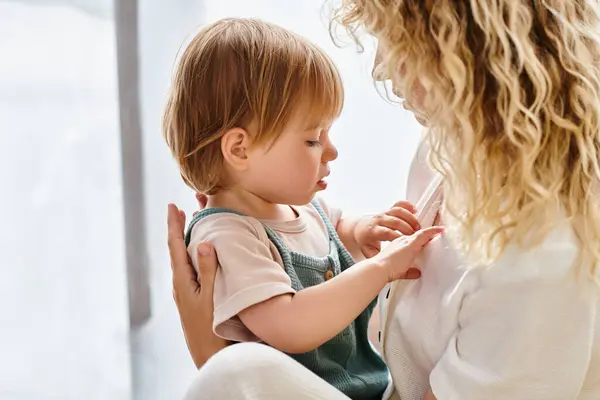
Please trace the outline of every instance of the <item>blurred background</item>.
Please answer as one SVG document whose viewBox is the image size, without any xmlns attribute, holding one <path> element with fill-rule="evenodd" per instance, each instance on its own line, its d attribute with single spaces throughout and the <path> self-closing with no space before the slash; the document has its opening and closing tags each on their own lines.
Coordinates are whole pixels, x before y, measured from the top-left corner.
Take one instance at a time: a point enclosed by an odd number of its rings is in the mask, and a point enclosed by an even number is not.
<svg viewBox="0 0 600 400">
<path fill-rule="evenodd" d="M 195 207 L 193 193 L 182 182 L 160 132 L 161 113 L 177 53 L 202 25 L 223 17 L 237 16 L 258 17 L 294 30 L 319 44 L 331 55 L 341 71 L 347 94 L 343 113 L 333 129 L 333 139 L 339 150 L 325 198 L 351 213 L 378 211 L 403 198 L 407 171 L 421 131 L 415 121 L 399 106 L 381 98 L 370 77 L 375 44 L 367 40 L 363 54 L 347 38 L 343 47 L 336 47 L 328 34 L 329 1 L 324 7 L 323 0 L 51 0 L 0 1 L 0 215 L 0 399 L 80 399 L 157 400 L 181 398 L 196 371 L 188 354 L 172 296 L 170 268 L 166 244 L 166 206 L 173 201 L 191 214 Z"/>
</svg>

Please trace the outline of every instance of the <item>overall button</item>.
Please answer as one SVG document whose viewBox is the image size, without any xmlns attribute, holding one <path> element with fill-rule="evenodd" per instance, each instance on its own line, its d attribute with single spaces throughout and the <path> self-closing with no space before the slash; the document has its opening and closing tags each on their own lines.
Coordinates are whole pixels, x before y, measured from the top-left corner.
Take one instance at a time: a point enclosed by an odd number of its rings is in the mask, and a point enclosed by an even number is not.
<svg viewBox="0 0 600 400">
<path fill-rule="evenodd" d="M 334 274 L 332 270 L 330 269 L 328 269 L 325 274 L 325 279 L 328 280 L 332 279 L 334 276 Z"/>
</svg>

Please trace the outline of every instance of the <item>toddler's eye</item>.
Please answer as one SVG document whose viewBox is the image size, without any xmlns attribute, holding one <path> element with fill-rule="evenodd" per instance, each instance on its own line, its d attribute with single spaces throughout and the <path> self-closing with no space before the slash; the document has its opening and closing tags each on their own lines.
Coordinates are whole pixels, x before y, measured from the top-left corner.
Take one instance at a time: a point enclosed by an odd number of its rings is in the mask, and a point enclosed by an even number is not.
<svg viewBox="0 0 600 400">
<path fill-rule="evenodd" d="M 313 147 L 320 146 L 321 143 L 318 141 L 308 141 L 306 142 L 309 147 Z"/>
</svg>

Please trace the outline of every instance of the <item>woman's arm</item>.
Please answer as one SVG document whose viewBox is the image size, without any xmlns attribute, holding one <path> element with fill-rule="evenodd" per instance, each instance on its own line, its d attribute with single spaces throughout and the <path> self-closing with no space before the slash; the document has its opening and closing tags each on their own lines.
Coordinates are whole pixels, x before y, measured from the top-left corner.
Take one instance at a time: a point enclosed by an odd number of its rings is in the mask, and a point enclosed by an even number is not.
<svg viewBox="0 0 600 400">
<path fill-rule="evenodd" d="M 214 307 L 213 302 L 213 293 L 214 281 L 217 268 L 217 259 L 213 248 L 207 244 L 201 244 L 197 246 L 199 275 L 197 276 L 189 260 L 183 234 L 185 225 L 185 214 L 171 203 L 168 208 L 168 244 L 173 275 L 173 295 L 179 314 L 185 338 L 190 354 L 197 368 L 201 367 L 212 355 L 227 346 L 227 342 L 214 334 L 212 328 Z"/>
</svg>

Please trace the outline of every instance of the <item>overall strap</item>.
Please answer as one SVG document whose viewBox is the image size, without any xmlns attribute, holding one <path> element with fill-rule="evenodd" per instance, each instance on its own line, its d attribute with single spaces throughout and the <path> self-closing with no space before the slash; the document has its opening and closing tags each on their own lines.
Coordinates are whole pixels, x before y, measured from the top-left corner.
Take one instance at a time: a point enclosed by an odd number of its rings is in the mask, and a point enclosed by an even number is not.
<svg viewBox="0 0 600 400">
<path fill-rule="evenodd" d="M 319 214 L 323 221 L 326 226 L 329 236 L 330 240 L 334 242 L 334 243 L 337 248 L 341 263 L 342 270 L 344 270 L 355 264 L 355 261 L 352 256 L 347 250 L 341 241 L 337 232 L 335 228 L 329 219 L 320 205 L 317 199 L 313 199 L 311 202 L 312 205 Z"/>
<path fill-rule="evenodd" d="M 262 224 L 265 230 L 270 241 L 274 244 L 282 259 L 285 271 L 288 275 L 290 279 L 292 288 L 297 291 L 302 289 L 303 286 L 297 274 L 293 264 L 292 257 L 290 251 L 282 240 L 277 235 L 273 230 L 264 224 Z"/>
</svg>

